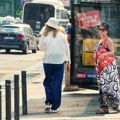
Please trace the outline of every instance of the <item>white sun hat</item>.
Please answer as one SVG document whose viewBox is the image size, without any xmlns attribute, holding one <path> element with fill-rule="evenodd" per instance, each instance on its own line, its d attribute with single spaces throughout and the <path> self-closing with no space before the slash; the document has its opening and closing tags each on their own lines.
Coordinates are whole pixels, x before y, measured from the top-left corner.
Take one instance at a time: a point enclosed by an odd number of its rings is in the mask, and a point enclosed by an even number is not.
<svg viewBox="0 0 120 120">
<path fill-rule="evenodd" d="M 59 23 L 57 19 L 53 17 L 49 18 L 50 19 L 46 22 L 46 26 L 47 25 L 56 29 L 57 28 L 59 27 Z"/>
</svg>

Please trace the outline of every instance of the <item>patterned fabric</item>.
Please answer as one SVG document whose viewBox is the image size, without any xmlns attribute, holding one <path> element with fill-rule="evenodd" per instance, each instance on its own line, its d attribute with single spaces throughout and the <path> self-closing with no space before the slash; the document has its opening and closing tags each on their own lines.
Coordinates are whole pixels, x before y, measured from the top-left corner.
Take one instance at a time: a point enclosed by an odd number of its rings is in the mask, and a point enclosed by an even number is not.
<svg viewBox="0 0 120 120">
<path fill-rule="evenodd" d="M 99 75 L 97 70 L 96 68 L 97 74 L 97 79 L 98 85 L 100 96 L 100 104 L 101 108 L 106 107 L 112 107 L 113 109 L 117 109 L 119 106 L 119 81 L 117 68 L 116 61 L 115 59 L 110 65 L 102 69 L 101 73 Z M 102 46 L 103 43 L 99 43 L 101 44 L 96 44 L 95 47 L 94 52 L 95 54 L 93 55 L 96 55 L 97 51 L 99 51 L 99 50 Z M 98 66 L 98 62 L 96 59 L 95 61 Z"/>
</svg>

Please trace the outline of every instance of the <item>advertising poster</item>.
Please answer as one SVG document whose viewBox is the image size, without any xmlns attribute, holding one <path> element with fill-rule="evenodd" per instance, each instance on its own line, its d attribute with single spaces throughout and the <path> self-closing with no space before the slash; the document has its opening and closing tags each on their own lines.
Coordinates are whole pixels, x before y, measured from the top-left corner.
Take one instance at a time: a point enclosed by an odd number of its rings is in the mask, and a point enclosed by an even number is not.
<svg viewBox="0 0 120 120">
<path fill-rule="evenodd" d="M 93 66 L 94 64 L 94 53 L 83 53 L 82 60 L 82 65 L 84 65 Z"/>
<path fill-rule="evenodd" d="M 94 50 L 94 45 L 99 42 L 99 39 L 84 39 L 83 42 L 83 51 L 86 52 L 93 52 Z"/>
<path fill-rule="evenodd" d="M 99 24 L 100 24 L 100 14 L 98 10 L 93 11 L 80 13 L 78 15 L 78 20 L 79 26 L 82 30 L 83 29 L 96 26 Z"/>
</svg>

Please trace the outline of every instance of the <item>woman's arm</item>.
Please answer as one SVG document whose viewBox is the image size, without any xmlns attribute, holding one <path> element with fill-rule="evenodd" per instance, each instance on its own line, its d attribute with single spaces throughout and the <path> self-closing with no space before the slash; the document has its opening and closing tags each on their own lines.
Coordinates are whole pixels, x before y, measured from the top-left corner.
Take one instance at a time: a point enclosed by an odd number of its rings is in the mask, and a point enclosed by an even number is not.
<svg viewBox="0 0 120 120">
<path fill-rule="evenodd" d="M 44 51 L 45 50 L 44 41 L 44 36 L 43 35 L 39 38 L 39 42 L 38 47 L 40 51 Z"/>
<path fill-rule="evenodd" d="M 106 48 L 110 49 L 108 50 L 110 51 L 105 54 L 108 56 L 114 56 L 114 45 L 113 41 L 109 38 L 108 40 L 107 38 L 106 44 Z"/>
<path fill-rule="evenodd" d="M 70 61 L 68 62 L 71 63 L 70 56 L 70 50 L 69 45 L 67 41 L 67 36 L 65 36 L 65 41 L 64 39 L 65 47 L 66 57 L 66 61 Z"/>
<path fill-rule="evenodd" d="M 110 50 L 108 52 L 103 54 L 99 57 L 99 62 L 101 60 L 106 56 L 114 56 L 115 55 L 114 52 L 114 43 L 113 42 L 109 37 L 106 41 L 105 48 L 108 48 Z"/>
</svg>

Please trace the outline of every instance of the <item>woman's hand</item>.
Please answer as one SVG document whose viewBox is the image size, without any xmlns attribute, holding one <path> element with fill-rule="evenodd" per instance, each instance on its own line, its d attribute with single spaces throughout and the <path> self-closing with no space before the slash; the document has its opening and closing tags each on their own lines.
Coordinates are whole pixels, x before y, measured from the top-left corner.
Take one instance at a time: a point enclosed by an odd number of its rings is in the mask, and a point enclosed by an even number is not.
<svg viewBox="0 0 120 120">
<path fill-rule="evenodd" d="M 65 64 L 67 65 L 67 70 L 70 71 L 71 67 L 70 69 L 70 64 L 69 63 Z"/>
</svg>

